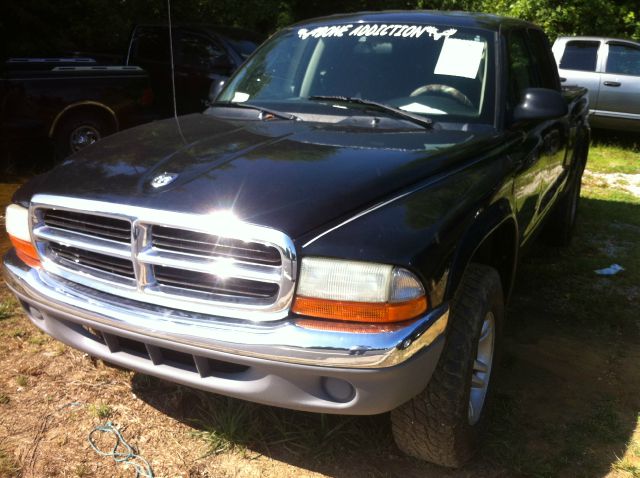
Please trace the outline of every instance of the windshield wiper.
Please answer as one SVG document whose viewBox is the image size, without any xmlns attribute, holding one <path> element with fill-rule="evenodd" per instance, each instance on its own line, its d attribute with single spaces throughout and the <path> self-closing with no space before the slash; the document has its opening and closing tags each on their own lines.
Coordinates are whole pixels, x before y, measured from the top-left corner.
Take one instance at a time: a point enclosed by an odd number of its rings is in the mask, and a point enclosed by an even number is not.
<svg viewBox="0 0 640 478">
<path fill-rule="evenodd" d="M 263 120 L 269 119 L 267 115 L 286 120 L 299 120 L 299 118 L 293 114 L 285 113 L 262 107 L 251 104 L 240 103 L 234 102 L 214 102 L 209 104 L 210 107 L 226 107 L 247 109 L 251 109 L 256 110 L 260 112 L 260 119 Z"/>
<path fill-rule="evenodd" d="M 426 128 L 430 128 L 434 125 L 431 119 L 414 114 L 389 105 L 370 100 L 352 97 L 340 96 L 329 96 L 315 95 L 307 98 L 312 101 L 332 101 L 357 104 L 373 107 L 380 111 L 382 111 L 399 118 L 407 120 Z"/>
</svg>

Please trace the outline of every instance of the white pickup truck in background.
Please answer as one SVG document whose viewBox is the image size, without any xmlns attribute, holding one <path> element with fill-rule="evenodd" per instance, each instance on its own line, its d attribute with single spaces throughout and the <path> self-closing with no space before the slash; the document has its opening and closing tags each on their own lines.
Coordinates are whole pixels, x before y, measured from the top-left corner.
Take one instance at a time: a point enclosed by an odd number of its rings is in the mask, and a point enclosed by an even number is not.
<svg viewBox="0 0 640 478">
<path fill-rule="evenodd" d="M 595 128 L 635 131 L 640 131 L 640 43 L 626 40 L 598 37 L 558 37 L 553 46 L 553 51 L 563 86 L 576 85 L 588 88 L 590 104 L 590 125 Z"/>
</svg>

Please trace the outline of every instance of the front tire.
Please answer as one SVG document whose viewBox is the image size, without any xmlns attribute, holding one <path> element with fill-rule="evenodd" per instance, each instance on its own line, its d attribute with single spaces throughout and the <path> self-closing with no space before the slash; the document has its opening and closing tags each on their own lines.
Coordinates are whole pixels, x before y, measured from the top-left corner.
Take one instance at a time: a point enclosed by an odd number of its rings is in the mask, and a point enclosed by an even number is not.
<svg viewBox="0 0 640 478">
<path fill-rule="evenodd" d="M 492 388 L 492 380 L 499 348 L 504 311 L 503 291 L 499 275 L 495 269 L 481 264 L 469 264 L 452 304 L 448 334 L 442 355 L 431 379 L 425 390 L 411 400 L 391 412 L 392 428 L 396 444 L 404 453 L 442 466 L 459 467 L 469 460 L 476 452 L 480 438 L 486 426 L 486 411 Z"/>
</svg>

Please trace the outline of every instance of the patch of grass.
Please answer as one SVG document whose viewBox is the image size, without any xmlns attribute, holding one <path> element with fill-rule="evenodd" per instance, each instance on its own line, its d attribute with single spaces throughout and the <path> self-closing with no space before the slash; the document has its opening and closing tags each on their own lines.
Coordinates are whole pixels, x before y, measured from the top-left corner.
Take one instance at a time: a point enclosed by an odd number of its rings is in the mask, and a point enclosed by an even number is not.
<svg viewBox="0 0 640 478">
<path fill-rule="evenodd" d="M 14 338 L 23 338 L 28 337 L 29 333 L 27 330 L 20 328 L 18 328 L 11 331 L 11 336 Z"/>
<path fill-rule="evenodd" d="M 18 477 L 20 474 L 21 468 L 15 458 L 6 451 L 0 447 L 0 476 L 9 478 L 12 477 Z"/>
<path fill-rule="evenodd" d="M 626 452 L 622 458 L 620 458 L 612 464 L 612 469 L 623 472 L 627 475 L 634 478 L 640 478 L 640 414 L 638 416 L 635 433 L 629 442 Z"/>
<path fill-rule="evenodd" d="M 74 474 L 76 478 L 85 478 L 91 476 L 91 472 L 89 468 L 86 464 L 83 463 L 76 466 L 74 470 Z"/>
<path fill-rule="evenodd" d="M 622 459 L 615 462 L 612 466 L 613 470 L 620 471 L 627 473 L 629 477 L 636 478 L 640 478 L 640 465 L 637 464 L 628 459 Z"/>
<path fill-rule="evenodd" d="M 562 431 L 563 439 L 557 456 L 555 460 L 559 466 L 570 466 L 580 462 L 588 468 L 594 467 L 595 457 L 584 452 L 591 447 L 606 444 L 616 443 L 624 439 L 624 433 L 617 414 L 611 401 L 603 401 L 595 405 L 591 414 L 581 416 L 575 420 L 566 423 Z"/>
<path fill-rule="evenodd" d="M 567 432 L 569 436 L 580 437 L 584 439 L 596 440 L 607 443 L 615 442 L 625 438 L 614 404 L 611 400 L 603 400 L 593 405 L 591 414 L 575 422 L 568 428 Z"/>
<path fill-rule="evenodd" d="M 90 404 L 89 409 L 90 413 L 96 417 L 102 419 L 106 419 L 111 417 L 113 413 L 113 409 L 107 404 L 103 402 L 98 402 L 100 403 Z"/>
<path fill-rule="evenodd" d="M 26 387 L 28 384 L 28 377 L 27 377 L 24 375 L 18 375 L 16 378 L 16 382 L 19 386 L 24 387 Z"/>
<path fill-rule="evenodd" d="M 536 423 L 532 429 L 525 426 L 531 418 L 525 398 L 522 404 L 513 396 L 503 393 L 496 396 L 490 414 L 491 423 L 488 436 L 484 445 L 486 457 L 520 475 L 542 478 L 560 476 L 593 476 L 589 473 L 606 466 L 606 458 L 588 451 L 594 447 L 617 444 L 626 436 L 612 400 L 601 400 L 575 417 L 554 422 Z M 576 465 L 591 472 L 581 472 L 571 471 Z"/>
<path fill-rule="evenodd" d="M 196 422 L 204 430 L 197 432 L 193 434 L 206 442 L 210 454 L 218 454 L 234 450 L 243 450 L 248 444 L 261 440 L 261 431 L 255 415 L 256 407 L 252 404 L 225 397 L 209 402 L 202 403 L 200 411 L 204 418 Z"/>
<path fill-rule="evenodd" d="M 4 320 L 13 316 L 16 310 L 17 306 L 16 302 L 11 298 L 3 300 L 0 304 L 0 320 Z"/>
<path fill-rule="evenodd" d="M 49 342 L 49 337 L 43 334 L 39 334 L 29 338 L 27 341 L 30 344 L 39 346 L 43 345 L 48 342 Z"/>
<path fill-rule="evenodd" d="M 194 436 L 207 442 L 209 454 L 219 454 L 233 450 L 244 451 L 248 448 L 272 454 L 276 450 L 292 457 L 316 460 L 327 461 L 350 454 L 367 453 L 382 453 L 382 450 L 391 450 L 392 444 L 388 416 L 355 417 L 306 413 L 261 406 L 229 398 L 205 396 L 196 392 L 197 399 L 200 403 L 198 407 L 199 418 L 193 421 L 202 431 L 194 432 Z M 189 403 L 193 403 L 193 399 L 188 396 Z"/>
<path fill-rule="evenodd" d="M 627 146 L 616 145 L 601 143 L 595 143 L 591 145 L 587 164 L 587 168 L 593 172 L 608 173 L 617 173 L 636 174 L 640 173 L 640 150 Z"/>
<path fill-rule="evenodd" d="M 10 400 L 9 396 L 4 393 L 1 393 L 0 391 L 0 404 L 5 405 L 3 404 L 7 404 L 11 401 Z"/>
</svg>

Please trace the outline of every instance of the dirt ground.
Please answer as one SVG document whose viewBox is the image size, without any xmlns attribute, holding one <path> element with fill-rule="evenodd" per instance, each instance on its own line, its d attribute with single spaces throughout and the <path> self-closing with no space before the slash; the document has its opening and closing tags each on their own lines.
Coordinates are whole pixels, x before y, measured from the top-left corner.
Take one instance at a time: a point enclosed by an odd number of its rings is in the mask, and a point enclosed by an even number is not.
<svg viewBox="0 0 640 478">
<path fill-rule="evenodd" d="M 157 477 L 396 477 L 502 477 L 535 476 L 640 477 L 640 429 L 637 416 L 640 409 L 640 346 L 638 321 L 615 318 L 640 309 L 640 292 L 633 285 L 625 286 L 622 312 L 588 321 L 577 319 L 594 297 L 575 295 L 561 284 L 568 280 L 563 257 L 544 250 L 533 251 L 520 267 L 516 289 L 509 308 L 504 353 L 491 415 L 491 431 L 479 456 L 461 471 L 446 470 L 402 456 L 391 440 L 388 414 L 374 417 L 330 417 L 281 410 L 210 395 L 109 366 L 61 344 L 40 333 L 21 312 L 0 312 L 0 476 L 43 477 L 133 477 L 134 469 L 94 453 L 86 438 L 93 428 L 110 420 L 149 463 Z M 613 278 L 596 281 L 592 268 L 581 277 L 570 279 L 603 300 L 621 300 Z M 593 231 L 579 228 L 577 241 L 589 249 L 577 249 L 575 255 L 606 254 L 588 243 Z M 7 203 L 16 184 L 0 184 L 0 205 Z M 598 215 L 600 203 L 587 204 L 582 214 Z M 12 301 L 4 285 L 0 284 L 0 304 Z M 612 238 L 610 253 L 626 246 Z M 7 248 L 6 240 L 0 233 L 0 250 Z M 99 441 L 108 449 L 108 441 Z"/>
</svg>

